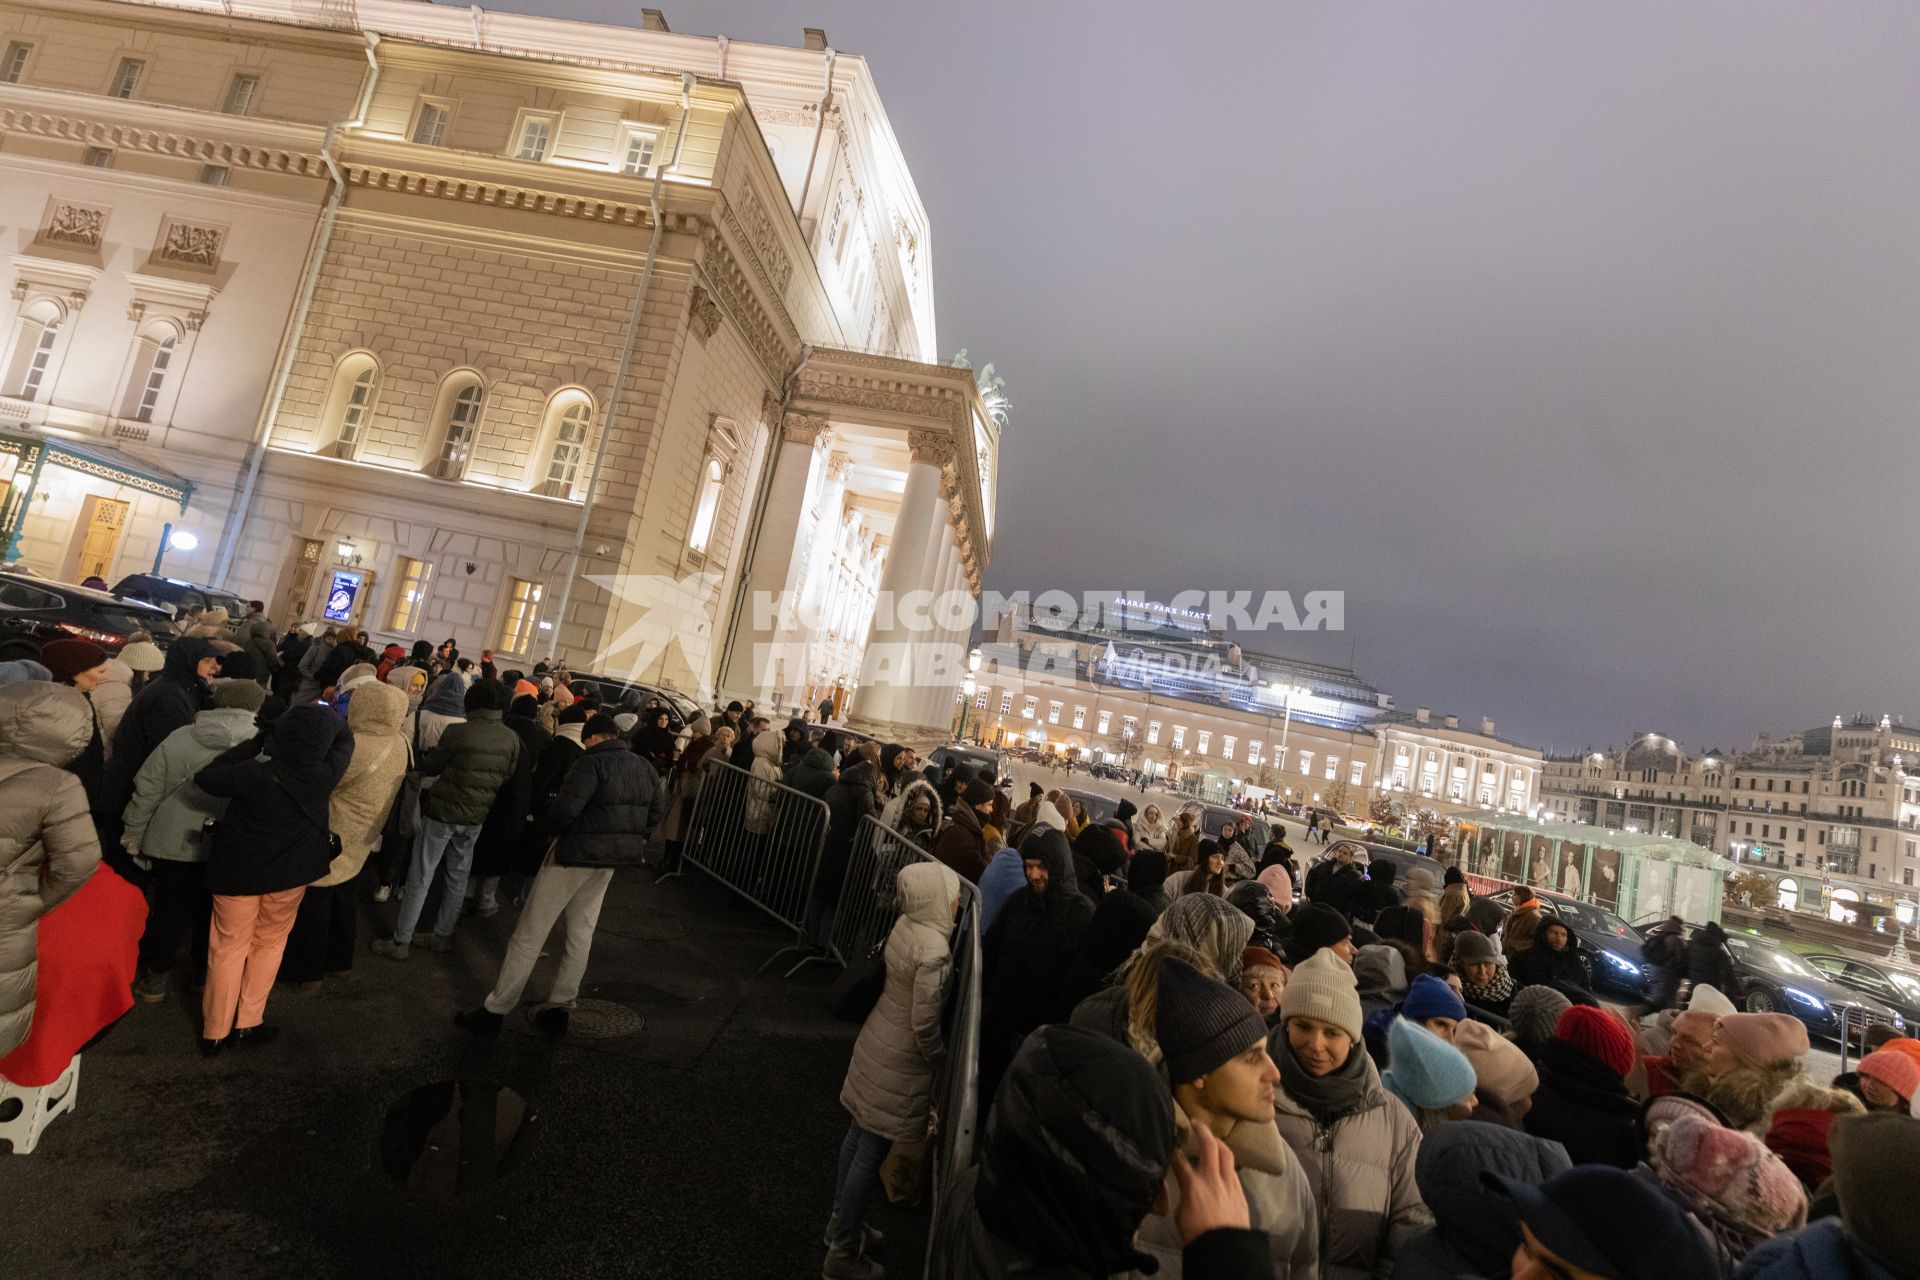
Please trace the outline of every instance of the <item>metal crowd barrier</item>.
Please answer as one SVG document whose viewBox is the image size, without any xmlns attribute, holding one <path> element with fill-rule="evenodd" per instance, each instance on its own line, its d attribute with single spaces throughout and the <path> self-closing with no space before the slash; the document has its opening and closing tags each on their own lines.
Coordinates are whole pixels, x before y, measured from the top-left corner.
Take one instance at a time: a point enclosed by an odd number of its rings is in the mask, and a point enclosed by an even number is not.
<svg viewBox="0 0 1920 1280">
<path fill-rule="evenodd" d="M 963 881 L 961 911 L 953 938 L 953 961 L 943 1027 L 947 1054 L 932 1093 L 931 1222 L 939 1223 L 942 1200 L 954 1180 L 974 1162 L 976 1131 L 980 1013 L 981 932 L 979 926 L 980 897 L 976 887 Z M 930 1274 L 933 1253 L 929 1250 L 927 1267 Z"/>
<path fill-rule="evenodd" d="M 864 818 L 855 832 L 830 924 L 825 930 L 824 944 L 831 959 L 844 966 L 866 955 L 888 935 L 897 916 L 896 882 L 899 871 L 911 863 L 933 861 L 931 855 L 909 838 L 870 815 Z"/>
<path fill-rule="evenodd" d="M 808 949 L 805 924 L 829 824 L 825 802 L 782 784 L 756 779 L 749 772 L 720 760 L 706 762 L 681 850 L 681 869 L 669 874 L 680 875 L 688 864 L 698 868 L 794 933 L 795 939 L 760 967 L 764 970 L 786 953 Z"/>
<path fill-rule="evenodd" d="M 1842 1074 L 1853 1069 L 1850 1060 L 1857 1042 L 1864 1051 L 1864 1038 L 1870 1026 L 1878 1024 L 1890 1024 L 1891 1020 L 1885 1016 L 1873 1014 L 1861 1007 L 1851 1004 L 1840 1004 L 1839 1009 L 1838 1027 L 1839 1053 L 1839 1069 Z"/>
</svg>

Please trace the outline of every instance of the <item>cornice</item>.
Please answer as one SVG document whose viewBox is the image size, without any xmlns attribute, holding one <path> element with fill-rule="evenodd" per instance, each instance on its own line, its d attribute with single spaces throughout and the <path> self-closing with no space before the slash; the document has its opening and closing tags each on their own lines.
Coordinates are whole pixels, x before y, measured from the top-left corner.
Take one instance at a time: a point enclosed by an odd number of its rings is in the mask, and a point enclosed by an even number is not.
<svg viewBox="0 0 1920 1280">
<path fill-rule="evenodd" d="M 18 134 L 224 165 L 235 168 L 319 179 L 326 177 L 319 151 L 321 131 L 298 126 L 269 130 L 232 128 L 234 118 L 165 108 L 151 108 L 147 120 L 132 119 L 104 107 L 105 101 L 68 95 L 46 95 L 38 102 L 10 101 L 15 95 L 0 96 L 0 133 Z"/>
</svg>

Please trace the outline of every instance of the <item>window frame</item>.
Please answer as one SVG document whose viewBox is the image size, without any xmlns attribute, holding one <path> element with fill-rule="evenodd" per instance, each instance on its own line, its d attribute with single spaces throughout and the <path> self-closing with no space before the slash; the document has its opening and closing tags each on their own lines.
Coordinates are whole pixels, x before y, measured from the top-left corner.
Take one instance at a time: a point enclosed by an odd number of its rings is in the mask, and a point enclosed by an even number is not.
<svg viewBox="0 0 1920 1280">
<path fill-rule="evenodd" d="M 451 100 L 423 95 L 417 98 L 407 131 L 406 140 L 413 145 L 444 147 L 448 145 L 446 140 L 454 114 L 454 107 Z M 429 111 L 439 113 L 438 127 L 431 140 L 424 139 L 420 136 L 422 127 Z"/>
<path fill-rule="evenodd" d="M 650 178 L 660 161 L 660 146 L 663 130 L 657 126 L 644 125 L 623 121 L 617 146 L 609 167 L 614 172 L 624 176 Z M 649 144 L 648 163 L 637 171 L 628 167 L 634 144 L 644 138 Z"/>
<path fill-rule="evenodd" d="M 263 76 L 257 71 L 235 71 L 230 75 L 226 89 L 222 96 L 221 107 L 222 114 L 244 118 L 251 116 L 263 82 Z M 247 86 L 245 98 L 235 110 L 235 98 L 243 85 Z"/>
<path fill-rule="evenodd" d="M 322 439 L 318 445 L 318 452 L 338 458 L 353 459 L 363 443 L 380 394 L 384 371 L 377 357 L 364 349 L 344 353 L 335 364 L 321 418 Z M 350 440 L 344 437 L 348 416 L 356 408 L 360 411 L 354 422 L 354 435 Z M 354 395 L 369 374 L 372 378 L 365 398 L 356 405 Z"/>
<path fill-rule="evenodd" d="M 530 579 L 510 577 L 506 580 L 506 597 L 497 637 L 496 651 L 503 654 L 531 656 L 533 643 L 539 632 L 539 612 L 544 599 L 544 584 Z M 514 628 L 523 623 L 520 632 Z"/>
<path fill-rule="evenodd" d="M 456 483 L 466 481 L 484 423 L 489 397 L 486 381 L 478 371 L 469 368 L 452 371 L 442 381 L 435 405 L 434 424 L 421 470 L 429 477 Z M 474 395 L 471 419 L 462 424 L 470 428 L 464 448 L 450 474 L 448 450 L 452 442 L 456 418 L 470 393 Z"/>
<path fill-rule="evenodd" d="M 231 166 L 204 162 L 196 179 L 199 184 L 217 188 L 224 188 L 230 186 Z"/>
<path fill-rule="evenodd" d="M 83 148 L 82 163 L 84 167 L 107 169 L 112 169 L 115 153 L 114 148 L 90 145 Z"/>
<path fill-rule="evenodd" d="M 702 565 L 712 550 L 714 538 L 718 531 L 726 487 L 741 449 L 741 440 L 737 429 L 730 420 L 715 417 L 710 427 L 708 442 L 699 470 L 695 498 L 683 544 L 687 560 L 694 565 Z"/>
<path fill-rule="evenodd" d="M 115 60 L 105 91 L 105 96 L 118 100 L 129 101 L 135 100 L 147 67 L 146 58 L 123 54 Z"/>
<path fill-rule="evenodd" d="M 543 464 L 538 479 L 533 486 L 533 493 L 570 500 L 585 480 L 598 417 L 596 401 L 583 388 L 569 387 L 557 392 L 549 398 L 543 417 L 539 450 L 534 457 Z M 585 413 L 584 430 L 577 442 L 567 439 L 565 433 L 574 414 L 582 409 Z M 560 463 L 563 446 L 575 450 L 570 472 L 564 479 L 556 478 L 555 469 Z"/>
<path fill-rule="evenodd" d="M 402 634 L 416 634 L 423 620 L 425 600 L 434 576 L 434 563 L 400 554 L 396 557 L 394 572 L 395 592 L 388 611 L 388 630 Z"/>
<path fill-rule="evenodd" d="M 551 162 L 558 144 L 563 113 L 558 111 L 532 108 L 522 108 L 517 111 L 513 129 L 505 154 L 510 158 L 530 163 L 542 164 Z M 529 127 L 538 124 L 545 127 L 545 138 L 539 156 L 526 155 Z"/>
<path fill-rule="evenodd" d="M 32 403 L 41 403 L 41 392 L 51 392 L 47 380 L 53 366 L 62 331 L 70 317 L 69 310 L 53 297 L 43 295 L 26 301 L 17 313 L 12 342 L 9 347 L 5 369 L 6 381 L 0 388 L 0 394 Z M 43 311 L 50 314 L 50 318 L 40 318 Z"/>
<path fill-rule="evenodd" d="M 31 61 L 35 47 L 33 42 L 22 40 L 10 40 L 0 52 L 0 84 L 18 84 L 24 82 L 25 70 Z"/>
</svg>

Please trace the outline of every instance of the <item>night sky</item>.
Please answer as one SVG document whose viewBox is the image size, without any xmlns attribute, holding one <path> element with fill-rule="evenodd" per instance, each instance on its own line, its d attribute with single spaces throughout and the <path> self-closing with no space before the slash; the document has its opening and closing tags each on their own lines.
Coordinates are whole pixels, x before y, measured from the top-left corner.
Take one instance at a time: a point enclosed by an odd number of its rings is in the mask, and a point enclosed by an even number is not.
<svg viewBox="0 0 1920 1280">
<path fill-rule="evenodd" d="M 1731 747 L 1860 712 L 1920 715 L 1911 650 L 1920 622 L 1914 417 L 1920 405 L 1920 11 L 1908 4 L 1208 4 L 664 0 L 674 30 L 797 46 L 803 24 L 869 61 L 931 217 L 942 357 L 963 346 L 1004 373 L 1015 410 L 1004 448 L 992 588 L 1345 590 L 1345 634 L 1243 636 L 1249 647 L 1346 662 L 1409 709 L 1422 703 L 1547 748 L 1600 745 L 1656 728 L 1696 748 Z M 517 0 L 525 12 L 638 23 L 638 7 L 598 0 Z"/>
</svg>

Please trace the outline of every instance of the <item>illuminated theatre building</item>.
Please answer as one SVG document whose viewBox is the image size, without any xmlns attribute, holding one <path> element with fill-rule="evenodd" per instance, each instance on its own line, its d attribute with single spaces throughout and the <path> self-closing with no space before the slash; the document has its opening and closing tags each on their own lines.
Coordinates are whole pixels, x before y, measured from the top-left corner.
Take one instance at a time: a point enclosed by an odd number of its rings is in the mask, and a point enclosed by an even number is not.
<svg viewBox="0 0 1920 1280">
<path fill-rule="evenodd" d="M 798 48 L 673 33 L 655 10 L 630 29 L 392 0 L 313 4 L 284 0 L 17 0 L 0 10 L 0 320 L 0 469 L 10 475 L 4 526 L 26 566 L 61 579 L 150 568 L 164 523 L 199 540 L 167 554 L 166 572 L 265 599 L 276 621 L 333 614 L 384 641 L 458 637 L 463 651 L 523 662 L 557 653 L 588 669 L 789 705 L 860 686 L 876 593 L 917 588 L 976 592 L 989 555 L 998 433 L 970 370 L 937 363 L 929 222 L 865 62 L 809 30 Z M 952 690 L 868 687 L 852 710 L 877 726 L 943 725 Z M 754 591 L 789 600 L 771 612 L 747 607 Z M 754 659 L 771 650 L 790 659 L 763 673 Z"/>
<path fill-rule="evenodd" d="M 1347 668 L 1242 650 L 1204 613 L 1124 598 L 1060 623 L 1019 605 L 999 619 L 955 715 L 956 726 L 970 736 L 1007 745 L 1023 745 L 1171 779 L 1210 778 L 1218 789 L 1257 789 L 1364 814 L 1368 793 L 1384 790 L 1405 801 L 1452 811 L 1482 807 L 1529 813 L 1537 802 L 1541 753 L 1495 735 L 1492 721 L 1469 730 L 1454 716 L 1396 712 L 1391 699 Z"/>
</svg>

